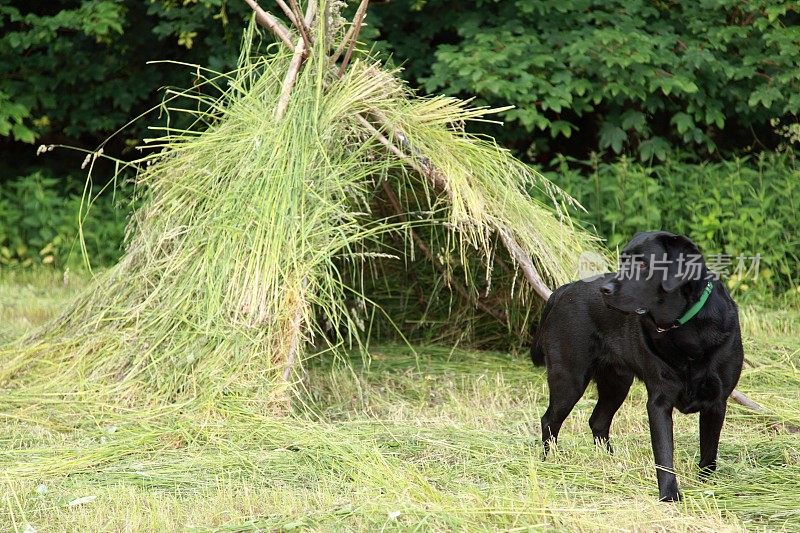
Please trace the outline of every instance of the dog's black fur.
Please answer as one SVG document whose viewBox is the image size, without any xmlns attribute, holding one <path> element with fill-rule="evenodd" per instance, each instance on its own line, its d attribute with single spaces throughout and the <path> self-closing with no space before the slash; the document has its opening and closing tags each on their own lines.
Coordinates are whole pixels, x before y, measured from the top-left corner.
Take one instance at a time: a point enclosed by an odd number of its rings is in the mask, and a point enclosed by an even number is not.
<svg viewBox="0 0 800 533">
<path fill-rule="evenodd" d="M 648 265 L 651 257 L 661 258 L 664 253 L 670 264 L 665 275 L 642 276 L 638 279 L 625 279 L 617 274 L 609 274 L 593 281 L 577 281 L 558 288 L 550 297 L 543 311 L 531 354 L 534 363 L 545 363 L 550 394 L 549 405 L 541 421 L 545 456 L 552 441 L 556 440 L 563 421 L 583 394 L 590 380 L 595 380 L 599 399 L 588 422 L 596 441 L 604 443 L 610 453 L 609 431 L 613 417 L 625 399 L 635 375 L 644 382 L 648 395 L 647 407 L 660 499 L 674 502 L 681 498 L 673 468 L 673 407 L 684 413 L 699 412 L 700 450 L 700 473 L 704 476 L 715 470 L 719 438 L 726 411 L 726 401 L 738 381 L 743 361 L 743 352 L 737 308 L 722 282 L 714 280 L 712 293 L 701 311 L 685 324 L 669 329 L 700 297 L 710 278 L 705 262 L 700 264 L 700 279 L 694 279 L 678 265 L 679 254 L 701 254 L 688 238 L 665 232 L 638 233 L 621 252 L 621 259 L 643 255 L 646 263 L 636 262 L 643 274 L 657 265 Z"/>
</svg>

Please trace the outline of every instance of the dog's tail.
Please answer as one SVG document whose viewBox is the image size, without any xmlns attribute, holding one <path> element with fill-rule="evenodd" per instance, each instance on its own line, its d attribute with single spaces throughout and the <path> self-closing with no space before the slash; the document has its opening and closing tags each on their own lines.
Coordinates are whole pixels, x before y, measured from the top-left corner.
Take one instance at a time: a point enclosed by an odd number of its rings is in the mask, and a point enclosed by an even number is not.
<svg viewBox="0 0 800 533">
<path fill-rule="evenodd" d="M 552 294 L 546 303 L 542 311 L 538 324 L 534 324 L 531 329 L 531 347 L 530 354 L 532 362 L 536 366 L 546 366 L 545 355 L 543 350 L 542 350 L 539 333 L 543 324 L 552 307 L 554 299 Z"/>
<path fill-rule="evenodd" d="M 545 362 L 544 353 L 539 345 L 538 338 L 533 338 L 530 353 L 531 359 L 534 365 L 540 367 L 545 366 Z"/>
</svg>

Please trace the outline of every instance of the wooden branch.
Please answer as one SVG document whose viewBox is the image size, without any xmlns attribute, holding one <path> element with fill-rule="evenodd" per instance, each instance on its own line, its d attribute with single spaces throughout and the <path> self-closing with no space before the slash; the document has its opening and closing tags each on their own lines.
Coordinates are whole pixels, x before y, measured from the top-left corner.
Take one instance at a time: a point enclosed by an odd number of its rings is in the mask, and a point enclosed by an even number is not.
<svg viewBox="0 0 800 533">
<path fill-rule="evenodd" d="M 350 41 L 354 32 L 355 28 L 352 24 L 347 32 L 345 36 L 336 49 L 334 53 L 330 56 L 329 63 L 330 65 L 334 65 L 344 51 L 347 45 Z"/>
<path fill-rule="evenodd" d="M 357 37 L 356 31 L 360 32 L 361 24 L 356 25 L 354 17 L 354 23 L 349 28 L 345 36 L 330 59 L 330 64 L 332 65 L 336 63 L 341 55 L 351 42 L 355 42 L 354 33 Z M 369 0 L 362 0 L 362 1 L 357 10 L 356 17 L 359 15 L 357 14 L 366 12 L 367 5 Z M 362 14 L 362 23 L 364 15 Z M 342 77 L 340 73 L 338 77 Z"/>
<path fill-rule="evenodd" d="M 436 258 L 427 244 L 414 230 L 410 228 L 412 239 L 425 256 L 442 275 L 445 279 L 447 285 L 454 288 L 463 298 L 488 314 L 494 317 L 503 323 L 507 323 L 507 315 L 501 310 L 497 310 L 492 308 L 469 292 L 468 288 L 452 278 L 447 271 L 445 266 Z M 389 201 L 400 220 L 405 222 L 406 218 L 397 196 L 388 181 L 383 180 L 382 187 Z"/>
<path fill-rule="evenodd" d="M 304 59 L 306 47 L 304 39 L 301 37 L 295 45 L 292 59 L 282 85 L 281 93 L 276 107 L 274 116 L 276 120 L 280 120 L 285 113 L 290 97 L 292 91 Z M 310 0 L 306 11 L 305 22 L 309 27 L 313 19 L 316 7 L 316 1 Z"/>
<path fill-rule="evenodd" d="M 276 2 L 287 17 L 289 19 L 293 26 L 298 27 L 302 23 L 302 19 L 296 18 L 294 13 L 290 7 L 286 4 L 284 0 L 276 0 Z"/>
<path fill-rule="evenodd" d="M 350 60 L 360 32 L 369 2 L 369 0 L 362 0 L 357 10 L 353 23 L 354 30 L 348 46 L 347 52 L 339 69 L 338 76 L 342 76 Z"/>
<path fill-rule="evenodd" d="M 290 33 L 281 22 L 268 12 L 262 9 L 258 4 L 256 0 L 245 0 L 246 3 L 253 9 L 256 14 L 256 20 L 258 24 L 269 30 L 285 44 L 291 49 L 294 46 L 292 42 Z"/>
<path fill-rule="evenodd" d="M 291 325 L 292 328 L 291 333 L 290 343 L 287 354 L 287 359 L 283 375 L 284 381 L 288 382 L 291 376 L 291 373 L 296 360 L 297 354 L 299 350 L 300 340 L 302 335 L 301 331 L 303 323 L 303 308 L 302 301 L 298 301 L 296 310 Z M 303 283 L 304 291 L 307 283 Z"/>
<path fill-rule="evenodd" d="M 296 0 L 289 0 L 291 10 L 299 23 L 295 25 L 298 29 L 305 44 L 304 55 L 307 56 L 313 45 L 310 35 L 310 29 L 311 20 L 307 24 L 302 16 L 300 8 Z M 317 0 L 307 0 L 311 3 L 316 3 Z"/>
<path fill-rule="evenodd" d="M 494 228 L 499 234 L 505 246 L 514 259 L 520 266 L 526 278 L 534 290 L 543 300 L 547 301 L 552 293 L 552 290 L 547 286 L 538 273 L 528 253 L 524 251 L 514 238 L 510 230 L 501 226 L 499 223 L 493 223 Z"/>
<path fill-rule="evenodd" d="M 764 415 L 770 415 L 770 412 L 765 408 L 753 400 L 737 389 L 734 389 L 730 396 L 730 399 L 748 409 L 757 413 Z M 800 433 L 800 427 L 790 423 L 784 422 L 783 425 L 787 432 L 792 433 Z"/>
<path fill-rule="evenodd" d="M 734 389 L 730 396 L 733 401 L 751 410 L 759 413 L 766 414 L 767 410 L 762 406 L 745 395 L 738 390 Z"/>
</svg>

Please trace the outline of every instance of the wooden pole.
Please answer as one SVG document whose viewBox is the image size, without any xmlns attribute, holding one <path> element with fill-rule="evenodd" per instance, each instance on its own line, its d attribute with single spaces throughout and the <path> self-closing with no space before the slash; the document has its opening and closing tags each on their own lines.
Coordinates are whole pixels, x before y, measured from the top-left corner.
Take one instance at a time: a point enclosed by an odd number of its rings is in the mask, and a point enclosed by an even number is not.
<svg viewBox="0 0 800 533">
<path fill-rule="evenodd" d="M 296 27 L 300 24 L 299 19 L 295 15 L 292 9 L 288 6 L 284 0 L 276 0 L 276 2 L 292 24 L 292 25 Z"/>
<path fill-rule="evenodd" d="M 286 28 L 272 15 L 268 12 L 262 9 L 255 0 L 245 0 L 246 3 L 253 9 L 256 14 L 256 21 L 263 27 L 264 27 L 273 33 L 281 41 L 291 49 L 293 45 L 290 34 Z"/>
<path fill-rule="evenodd" d="M 311 21 L 306 22 L 302 17 L 300 8 L 296 0 L 289 0 L 291 10 L 294 14 L 295 18 L 298 22 L 295 24 L 303 39 L 305 46 L 304 54 L 307 55 L 313 45 L 310 35 L 310 27 Z M 309 0 L 309 3 L 316 3 L 317 0 Z"/>
<path fill-rule="evenodd" d="M 357 41 L 363 22 L 369 2 L 369 0 L 362 0 L 354 18 L 353 26 L 354 30 L 348 46 L 347 52 L 338 71 L 338 76 L 341 77 L 346 69 L 347 65 L 349 62 Z"/>
<path fill-rule="evenodd" d="M 330 64 L 335 64 L 335 63 L 348 45 L 352 42 L 356 42 L 353 36 L 356 32 L 360 32 L 361 24 L 355 25 L 356 18 L 354 18 L 354 23 L 351 25 L 342 41 L 337 48 L 331 57 Z M 357 18 L 359 12 L 363 11 L 365 12 L 369 0 L 362 0 L 357 11 Z M 360 18 L 363 24 L 363 14 Z M 340 70 L 339 78 L 340 77 L 343 70 Z"/>
<path fill-rule="evenodd" d="M 306 50 L 306 41 L 301 37 L 295 45 L 292 59 L 282 85 L 281 93 L 275 111 L 275 119 L 278 120 L 282 119 L 288 105 L 289 99 L 304 59 Z M 310 0 L 307 7 L 305 17 L 305 24 L 310 27 L 313 20 L 317 4 L 316 0 Z"/>
</svg>

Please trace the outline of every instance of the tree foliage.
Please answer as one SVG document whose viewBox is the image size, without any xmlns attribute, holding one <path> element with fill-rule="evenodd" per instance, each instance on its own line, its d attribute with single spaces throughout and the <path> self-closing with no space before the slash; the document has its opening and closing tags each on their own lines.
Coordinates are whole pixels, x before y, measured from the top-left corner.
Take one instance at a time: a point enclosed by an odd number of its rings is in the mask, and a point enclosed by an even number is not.
<svg viewBox="0 0 800 533">
<path fill-rule="evenodd" d="M 671 149 L 679 146 L 702 156 L 723 149 L 742 149 L 767 131 L 770 118 L 797 114 L 800 109 L 800 19 L 797 2 L 781 0 L 742 2 L 738 0 L 702 0 L 691 2 L 660 0 L 476 0 L 460 3 L 447 0 L 412 0 L 381 6 L 381 34 L 398 60 L 407 62 L 409 74 L 430 92 L 477 96 L 491 105 L 515 105 L 504 117 L 517 132 L 516 147 L 532 146 L 534 152 L 572 150 L 582 154 L 597 149 L 616 154 L 631 152 L 644 160 L 665 159 Z"/>
<path fill-rule="evenodd" d="M 230 68 L 235 64 L 243 21 L 250 11 L 244 3 L 221 0 L 80 0 L 40 1 L 0 0 L 0 136 L 27 143 L 57 139 L 103 138 L 155 102 L 160 88 L 171 84 L 187 85 L 185 73 L 164 65 L 147 65 L 147 61 L 170 59 L 193 62 L 222 69 Z"/>
<path fill-rule="evenodd" d="M 480 103 L 516 106 L 502 115 L 509 127 L 488 129 L 503 144 L 546 162 L 557 152 L 586 158 L 591 151 L 633 155 L 643 160 L 664 159 L 676 148 L 700 157 L 774 144 L 770 118 L 792 123 L 800 109 L 800 17 L 796 3 L 788 0 L 699 0 L 691 3 L 666 0 L 395 0 L 372 3 L 364 36 L 371 44 L 390 53 L 392 60 L 405 66 L 405 77 L 425 91 L 477 97 Z M 18 143 L 59 142 L 90 147 L 158 101 L 160 88 L 171 85 L 184 87 L 193 83 L 184 70 L 161 64 L 147 65 L 152 60 L 178 60 L 224 70 L 234 66 L 249 7 L 240 0 L 0 0 L 0 153 L 33 155 Z M 128 144 L 143 135 L 143 130 L 130 130 Z"/>
</svg>

